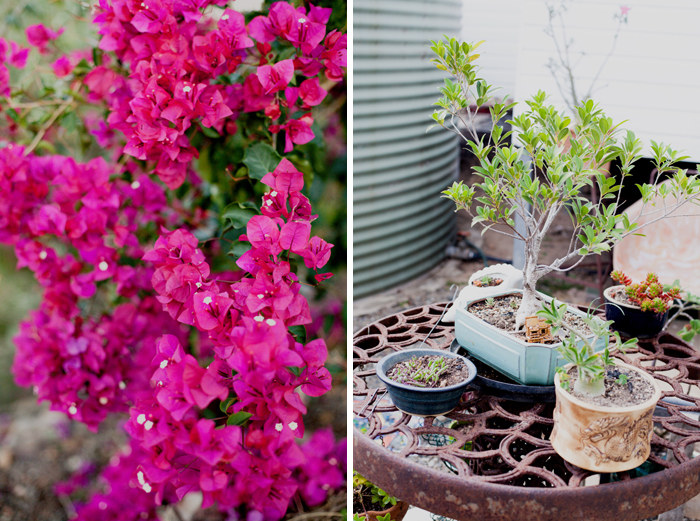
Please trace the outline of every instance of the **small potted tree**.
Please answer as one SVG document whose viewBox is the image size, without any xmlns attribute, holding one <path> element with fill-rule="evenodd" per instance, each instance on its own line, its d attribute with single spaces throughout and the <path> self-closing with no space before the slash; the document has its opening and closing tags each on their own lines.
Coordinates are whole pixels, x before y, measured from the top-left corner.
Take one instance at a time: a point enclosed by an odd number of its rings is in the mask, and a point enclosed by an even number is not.
<svg viewBox="0 0 700 521">
<path fill-rule="evenodd" d="M 612 321 L 612 328 L 628 337 L 646 338 L 655 336 L 662 331 L 667 321 L 669 309 L 674 305 L 674 299 L 680 299 L 680 286 L 663 287 L 655 273 L 648 273 L 646 279 L 639 283 L 632 283 L 632 279 L 619 270 L 611 272 L 611 278 L 619 284 L 606 289 L 604 293 L 606 300 L 605 313 L 608 320 Z"/>
<path fill-rule="evenodd" d="M 509 141 L 510 134 L 499 123 L 515 103 L 493 100 L 494 88 L 478 75 L 476 50 L 482 42 L 471 44 L 451 38 L 431 43 L 436 67 L 451 75 L 440 90 L 443 96 L 435 104 L 440 108 L 433 113 L 434 126 L 441 126 L 461 137 L 480 162 L 473 170 L 482 180 L 471 187 L 457 181 L 442 193 L 473 218 L 471 223 L 524 242 L 523 291 L 519 292 L 513 330 L 521 330 L 527 317 L 536 313 L 545 297 L 536 291 L 537 280 L 554 271 L 562 272 L 575 268 L 586 256 L 607 251 L 628 234 L 637 233 L 645 226 L 676 213 L 681 206 L 700 197 L 700 180 L 673 164 L 688 159 L 666 145 L 652 142 L 653 161 L 658 170 L 658 177 L 673 173 L 668 182 L 640 185 L 643 207 L 637 216 L 618 214 L 621 186 L 642 154 L 643 146 L 631 131 L 624 132 L 591 99 L 576 107 L 576 125 L 560 110 L 546 103 L 547 95 L 541 91 L 526 102 L 527 108 L 509 122 L 519 147 Z M 457 339 L 471 354 L 522 383 L 552 384 L 554 369 L 561 362 L 555 351 L 557 344 L 528 346 L 510 331 L 503 331 L 476 318 L 468 311 L 470 303 L 461 302 L 456 311 L 455 327 Z M 561 211 L 570 215 L 573 228 L 568 252 L 547 264 L 540 261 L 541 245 Z M 476 113 L 488 105 L 493 127 L 487 138 L 478 138 L 473 124 Z M 619 181 L 600 172 L 602 165 L 613 160 L 620 161 Z M 656 196 L 676 196 L 676 201 L 660 207 L 646 204 Z M 595 183 L 600 198 L 594 203 L 584 197 L 583 190 Z M 642 226 L 634 222 L 648 213 L 654 217 Z M 596 350 L 602 349 L 606 339 L 600 338 Z"/>
<path fill-rule="evenodd" d="M 553 429 L 550 439 L 554 450 L 567 461 L 582 468 L 598 472 L 618 472 L 634 468 L 642 464 L 649 456 L 653 425 L 652 418 L 653 411 L 661 395 L 661 390 L 652 377 L 641 369 L 615 360 L 611 357 L 607 347 L 600 353 L 593 353 L 594 340 L 568 325 L 563 319 L 566 312 L 566 304 L 558 306 L 553 302 L 538 312 L 555 330 L 561 328 L 568 329 L 572 334 L 557 348 L 569 365 L 558 369 L 555 379 L 556 404 Z M 589 315 L 585 320 L 593 332 L 593 338 L 610 335 L 610 321 L 603 322 L 594 320 Z M 619 333 L 615 332 L 616 345 L 621 351 L 636 346 L 636 338 L 621 342 Z M 579 339 L 580 343 L 574 342 L 574 337 Z"/>
</svg>

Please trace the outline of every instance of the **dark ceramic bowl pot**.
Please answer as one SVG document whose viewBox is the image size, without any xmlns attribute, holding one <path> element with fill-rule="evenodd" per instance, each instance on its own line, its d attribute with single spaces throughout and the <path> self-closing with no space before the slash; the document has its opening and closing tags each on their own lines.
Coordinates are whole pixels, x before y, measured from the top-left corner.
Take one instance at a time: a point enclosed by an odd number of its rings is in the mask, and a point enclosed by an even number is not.
<svg viewBox="0 0 700 521">
<path fill-rule="evenodd" d="M 627 337 L 646 338 L 654 337 L 662 331 L 666 323 L 668 316 L 668 312 L 656 314 L 652 312 L 642 311 L 639 307 L 627 305 L 616 301 L 612 296 L 612 292 L 620 290 L 625 286 L 614 286 L 605 290 L 604 294 L 606 303 L 605 308 L 606 320 L 613 320 L 612 329 Z"/>
<path fill-rule="evenodd" d="M 409 414 L 420 416 L 435 416 L 445 414 L 456 408 L 463 393 L 476 376 L 477 372 L 476 368 L 472 362 L 462 356 L 447 351 L 431 349 L 410 349 L 392 353 L 384 357 L 378 362 L 376 370 L 379 379 L 384 382 L 393 402 L 398 409 Z M 395 365 L 409 359 L 414 356 L 420 357 L 427 355 L 439 355 L 449 358 L 460 358 L 469 369 L 469 377 L 461 383 L 451 386 L 439 388 L 420 388 L 396 382 L 388 378 L 386 373 Z"/>
</svg>

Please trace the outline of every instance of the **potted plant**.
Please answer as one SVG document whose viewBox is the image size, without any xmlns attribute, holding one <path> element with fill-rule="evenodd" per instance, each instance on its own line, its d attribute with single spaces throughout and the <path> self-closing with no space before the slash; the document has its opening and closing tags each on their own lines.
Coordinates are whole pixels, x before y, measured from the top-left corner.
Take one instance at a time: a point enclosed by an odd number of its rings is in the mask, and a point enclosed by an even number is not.
<svg viewBox="0 0 700 521">
<path fill-rule="evenodd" d="M 476 368 L 471 361 L 462 356 L 448 351 L 422 348 L 397 351 L 386 356 L 378 362 L 376 372 L 379 379 L 384 383 L 395 406 L 405 413 L 422 416 L 435 416 L 445 414 L 457 407 L 462 396 L 477 373 Z"/>
<path fill-rule="evenodd" d="M 510 289 L 522 289 L 522 272 L 511 265 L 507 264 L 498 264 L 489 266 L 478 271 L 470 276 L 467 286 L 460 291 L 458 298 L 452 306 L 448 309 L 441 322 L 455 322 L 456 309 L 471 301 L 480 298 L 485 298 Z"/>
<path fill-rule="evenodd" d="M 653 161 L 660 175 L 673 174 L 666 183 L 639 185 L 643 203 L 639 216 L 618 215 L 621 186 L 642 154 L 643 144 L 631 131 L 624 132 L 591 99 L 576 107 L 576 123 L 555 107 L 546 103 L 547 95 L 541 91 L 526 102 L 527 107 L 510 122 L 519 147 L 509 142 L 510 133 L 497 123 L 517 104 L 493 99 L 494 88 L 478 75 L 476 48 L 482 43 L 472 44 L 447 38 L 431 44 L 437 69 L 446 71 L 453 79 L 446 79 L 433 118 L 436 126 L 441 126 L 463 138 L 480 163 L 474 170 L 481 180 L 472 187 L 458 181 L 442 193 L 473 218 L 471 223 L 524 242 L 523 290 L 515 317 L 515 330 L 522 329 L 526 318 L 539 310 L 543 296 L 536 291 L 537 280 L 554 271 L 562 272 L 575 268 L 586 256 L 608 251 L 625 236 L 638 232 L 647 225 L 673 214 L 678 208 L 700 196 L 700 180 L 673 165 L 687 158 L 663 144 L 652 143 Z M 549 371 L 528 382 L 521 369 L 530 357 L 529 346 L 514 339 L 514 333 L 487 328 L 467 310 L 468 301 L 456 310 L 455 330 L 459 342 L 476 357 L 502 371 L 504 362 L 512 367 L 505 373 L 522 383 L 552 383 L 553 379 L 548 363 L 562 363 L 555 353 L 538 364 Z M 563 210 L 570 216 L 573 228 L 568 252 L 546 264 L 540 261 L 540 249 L 556 218 Z M 487 138 L 479 139 L 473 124 L 476 113 L 489 104 L 493 128 Z M 600 172 L 602 165 L 613 160 L 619 161 L 619 181 Z M 647 204 L 656 195 L 676 197 L 676 201 L 660 207 Z M 596 203 L 586 200 L 583 188 L 595 184 L 600 198 Z M 634 221 L 649 213 L 654 216 L 641 226 Z M 558 345 L 548 345 L 550 354 Z M 481 203 L 472 211 L 474 201 Z"/>
<path fill-rule="evenodd" d="M 632 469 L 642 464 L 649 456 L 653 425 L 652 420 L 653 411 L 661 395 L 661 390 L 652 377 L 644 371 L 628 364 L 617 362 L 611 357 L 607 347 L 600 353 L 593 353 L 593 344 L 588 337 L 563 321 L 566 305 L 557 306 L 553 301 L 537 313 L 556 329 L 563 328 L 573 333 L 557 348 L 569 364 L 558 370 L 555 379 L 556 405 L 554 416 L 554 425 L 550 440 L 555 451 L 567 461 L 582 468 L 598 472 L 619 472 Z M 610 336 L 609 326 L 613 321 L 599 322 L 588 316 L 586 321 L 596 337 Z M 616 344 L 621 351 L 636 346 L 638 340 L 632 339 L 622 343 L 619 333 L 615 332 Z M 575 343 L 573 336 L 578 337 L 582 343 Z"/>
<path fill-rule="evenodd" d="M 404 517 L 409 508 L 408 504 L 392 496 L 372 483 L 355 471 L 353 471 L 353 521 L 401 521 Z"/>
<path fill-rule="evenodd" d="M 648 273 L 646 279 L 639 283 L 632 283 L 632 279 L 619 270 L 611 272 L 611 278 L 619 284 L 606 289 L 604 293 L 606 301 L 605 311 L 607 320 L 612 321 L 612 328 L 628 337 L 647 338 L 655 336 L 662 331 L 665 326 L 668 316 L 668 312 L 674 303 L 674 299 L 680 299 L 680 286 L 665 287 L 659 281 L 657 275 L 653 273 Z"/>
</svg>

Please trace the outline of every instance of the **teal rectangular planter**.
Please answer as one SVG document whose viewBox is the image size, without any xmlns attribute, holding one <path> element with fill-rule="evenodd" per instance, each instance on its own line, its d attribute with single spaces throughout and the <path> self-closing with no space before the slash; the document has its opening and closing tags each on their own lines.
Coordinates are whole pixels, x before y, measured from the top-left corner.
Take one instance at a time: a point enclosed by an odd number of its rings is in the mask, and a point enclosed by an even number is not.
<svg viewBox="0 0 700 521">
<path fill-rule="evenodd" d="M 527 385 L 553 385 L 556 368 L 566 363 L 557 350 L 561 344 L 526 343 L 467 312 L 469 305 L 483 298 L 478 298 L 470 301 L 456 310 L 455 327 L 456 339 L 471 355 L 518 382 Z M 595 347 L 596 352 L 603 350 L 609 341 L 607 337 L 599 340 Z M 516 293 L 522 294 L 522 290 L 508 290 L 492 296 L 493 298 Z M 585 313 L 569 306 L 568 310 L 585 318 Z M 539 296 L 549 303 L 552 298 L 540 293 Z"/>
</svg>

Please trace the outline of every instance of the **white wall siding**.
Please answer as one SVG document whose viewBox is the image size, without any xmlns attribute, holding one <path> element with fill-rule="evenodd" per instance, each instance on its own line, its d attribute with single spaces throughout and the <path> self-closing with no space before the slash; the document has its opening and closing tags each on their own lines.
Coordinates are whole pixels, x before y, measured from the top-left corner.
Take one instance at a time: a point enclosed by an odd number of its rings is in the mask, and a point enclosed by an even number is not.
<svg viewBox="0 0 700 521">
<path fill-rule="evenodd" d="M 462 39 L 469 42 L 486 41 L 479 49 L 480 58 L 477 63 L 482 67 L 481 75 L 491 84 L 502 89 L 496 94 L 500 97 L 507 94 L 514 95 L 515 89 L 519 39 L 522 22 L 522 14 L 523 2 L 519 0 L 490 0 L 486 2 L 475 0 L 464 0 L 462 18 L 463 22 Z"/>
<path fill-rule="evenodd" d="M 695 161 L 700 161 L 700 135 L 698 131 L 700 116 L 700 2 L 692 0 L 658 1 L 629 1 L 625 4 L 630 8 L 627 25 L 623 26 L 616 48 L 597 81 L 593 97 L 615 121 L 627 120 L 625 127 L 635 132 L 648 145 L 650 139 L 670 143 L 676 148 L 684 150 Z M 574 39 L 572 57 L 576 62 L 582 49 L 586 53 L 575 70 L 577 86 L 582 95 L 586 91 L 612 44 L 617 22 L 613 20 L 613 15 L 620 12 L 620 0 L 599 0 L 595 1 L 572 1 L 565 16 L 568 36 Z M 545 90 L 553 103 L 563 106 L 563 100 L 546 65 L 555 52 L 551 38 L 544 33 L 548 17 L 544 2 L 540 0 L 527 0 L 523 2 L 520 42 L 517 60 L 515 93 L 518 100 L 526 99 L 540 89 Z"/>
</svg>

